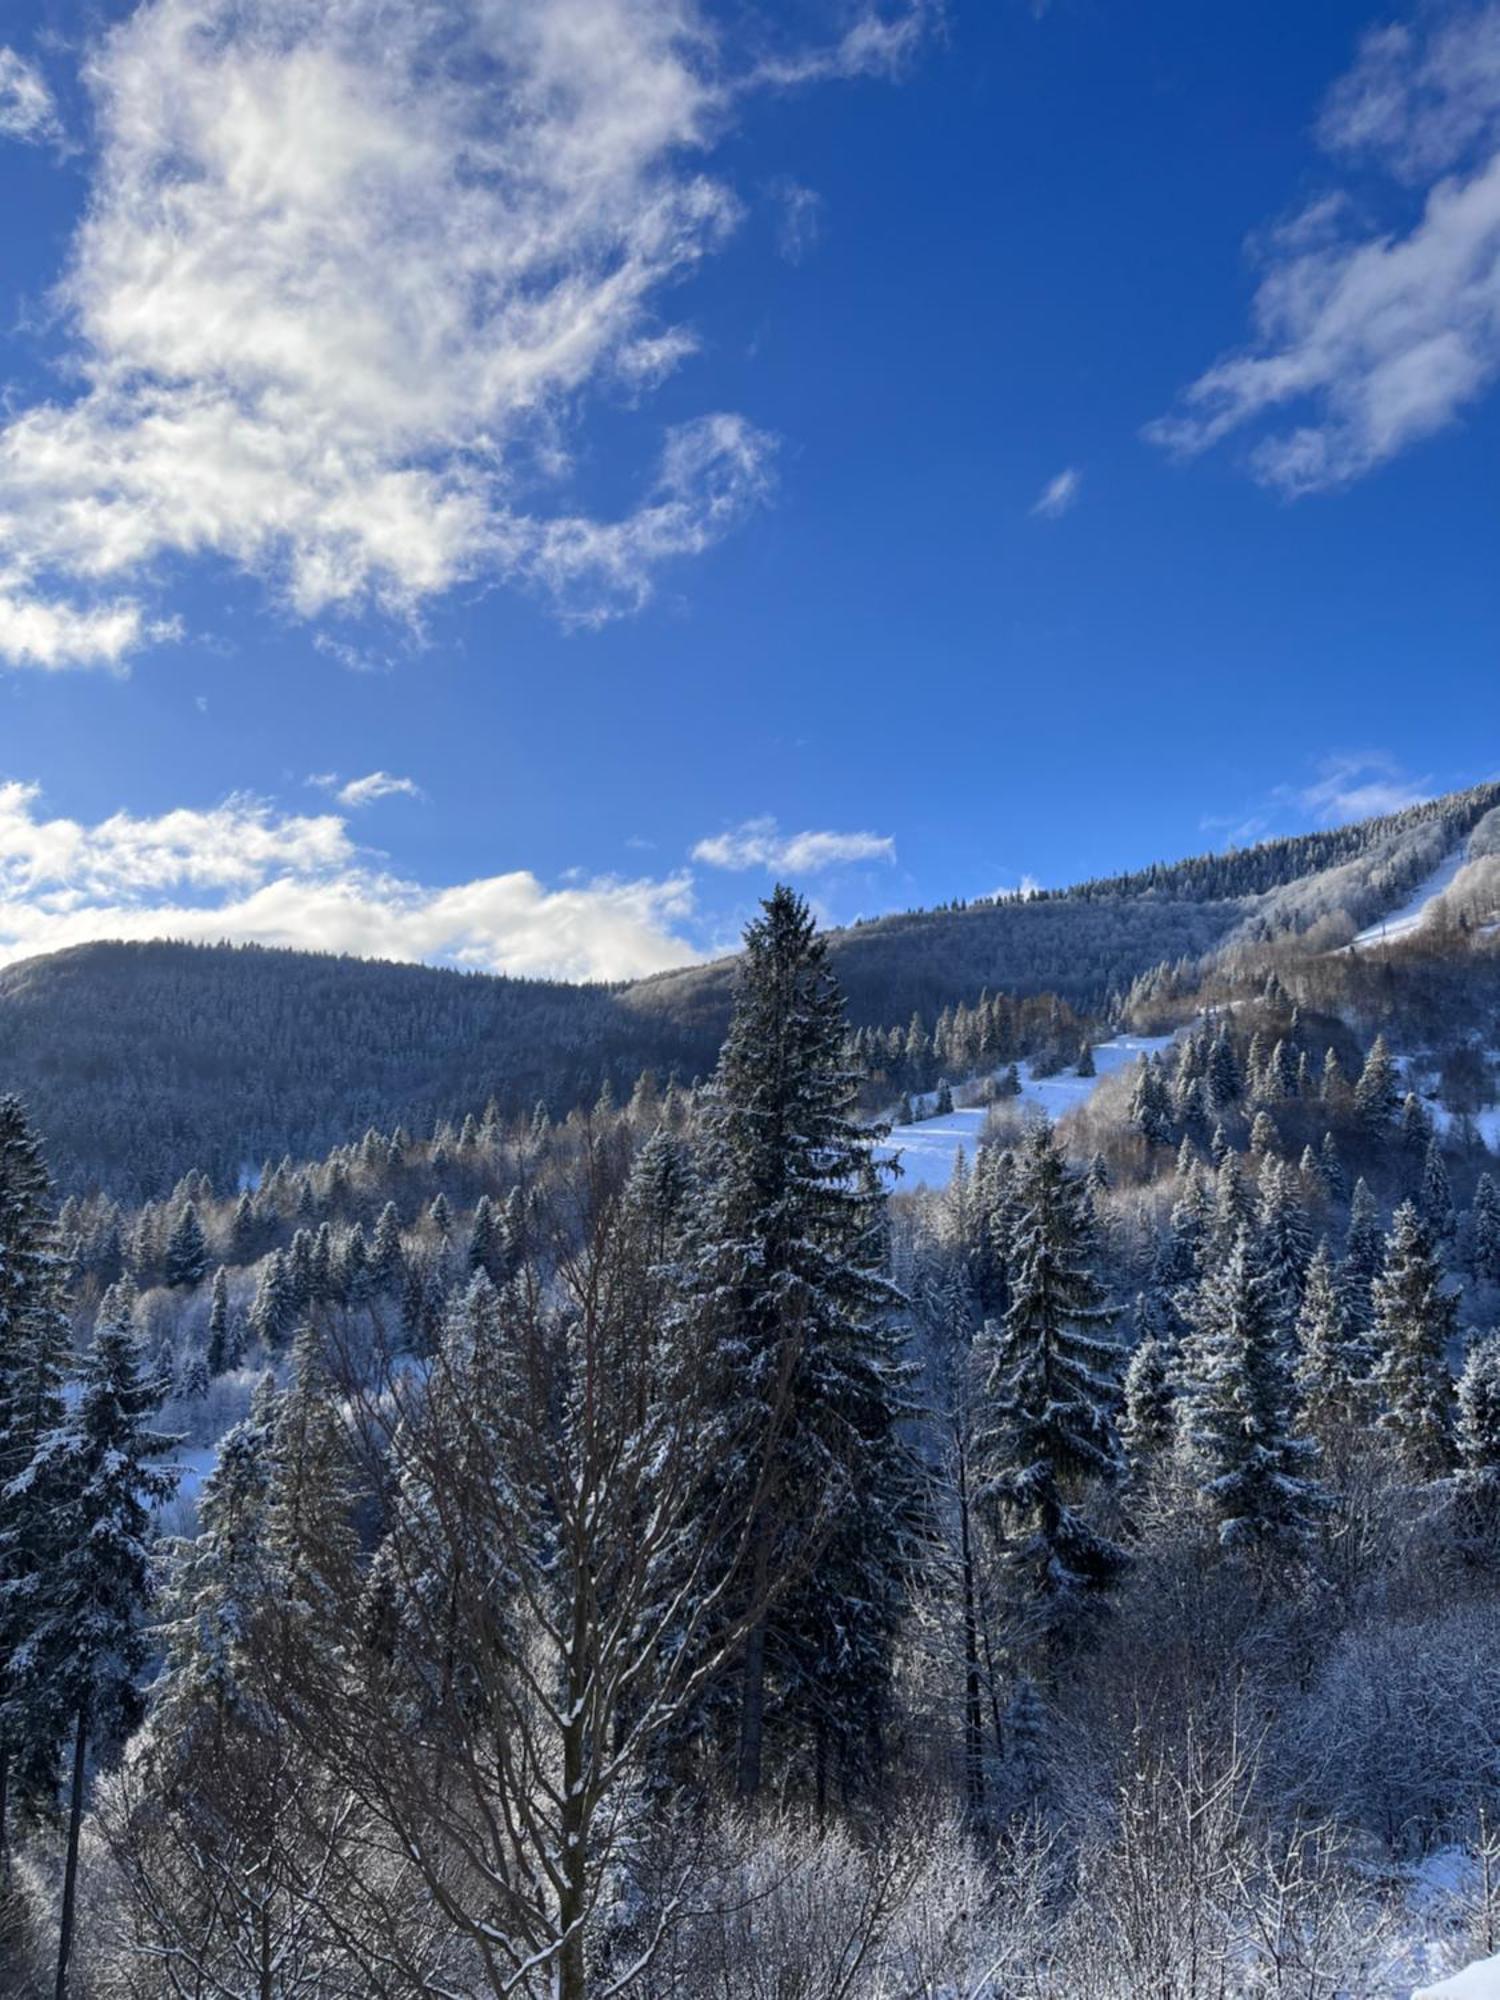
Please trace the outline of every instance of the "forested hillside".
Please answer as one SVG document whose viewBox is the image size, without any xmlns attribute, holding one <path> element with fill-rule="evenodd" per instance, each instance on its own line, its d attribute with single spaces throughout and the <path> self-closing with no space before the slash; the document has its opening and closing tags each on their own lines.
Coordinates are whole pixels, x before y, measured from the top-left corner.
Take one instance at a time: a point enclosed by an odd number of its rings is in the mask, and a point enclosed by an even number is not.
<svg viewBox="0 0 1500 2000">
<path fill-rule="evenodd" d="M 401 1120 L 318 1158 L 278 1161 L 241 1192 L 189 1171 L 162 1201 L 50 1200 L 41 1137 L 15 1100 L 0 1100 L 0 1545 L 9 1586 L 0 1596 L 0 1995 L 33 1995 L 62 1951 L 79 2000 L 157 2000 L 164 1962 L 182 1993 L 457 1994 L 507 2000 L 938 2000 L 1396 2000 L 1500 1939 L 1500 1853 L 1491 1816 L 1500 1693 L 1500 1118 L 1492 861 L 1482 855 L 1390 950 L 1249 945 L 1128 997 L 1170 1021 L 1126 1068 L 1094 1061 L 1089 1020 L 1055 998 L 950 1006 L 931 1030 L 850 1031 L 828 943 L 785 889 L 753 926 L 727 1039 L 702 1089 L 639 1082 L 560 1119 L 490 1110 L 423 1136 Z M 949 1177 L 891 1177 L 883 1160 L 953 1098 L 973 1110 Z M 916 1125 L 884 1138 L 865 1121 L 871 1095 L 903 1090 Z M 1055 1127 L 1033 1095 L 1065 1047 L 1072 1065 Z"/>
<path fill-rule="evenodd" d="M 54 1173 L 68 1192 L 99 1185 L 130 1196 L 162 1194 L 190 1168 L 205 1171 L 222 1191 L 265 1158 L 318 1156 L 375 1126 L 427 1133 L 494 1102 L 504 1115 L 529 1115 L 540 1101 L 555 1118 L 609 1088 L 623 1099 L 643 1069 L 687 1082 L 707 1074 L 727 1026 L 738 960 L 728 959 L 619 988 L 582 987 L 260 949 L 159 944 L 99 944 L 20 964 L 0 974 L 0 1083 L 22 1095 L 48 1136 Z M 1283 938 L 1331 951 L 1400 900 L 1460 843 L 1491 844 L 1500 786 L 1485 786 L 1388 817 L 1023 898 L 888 916 L 830 934 L 829 951 L 856 1027 L 907 1034 L 913 1016 L 937 1035 L 944 1012 L 1001 994 L 1040 1003 L 1015 1040 L 1014 1023 L 988 1052 L 1037 1053 L 1059 1008 L 1096 1020 L 1116 1013 L 1137 981 L 1192 985 L 1205 958 Z M 923 1079 L 892 1075 L 897 1090 Z"/>
</svg>

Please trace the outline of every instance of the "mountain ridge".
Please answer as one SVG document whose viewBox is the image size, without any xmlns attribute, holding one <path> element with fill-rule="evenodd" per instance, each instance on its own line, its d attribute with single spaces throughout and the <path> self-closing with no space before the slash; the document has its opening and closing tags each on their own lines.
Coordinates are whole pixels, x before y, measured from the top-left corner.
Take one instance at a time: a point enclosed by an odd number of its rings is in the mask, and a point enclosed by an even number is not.
<svg viewBox="0 0 1500 2000">
<path fill-rule="evenodd" d="M 556 1116 L 610 1088 L 623 1095 L 644 1069 L 689 1080 L 711 1068 L 732 1001 L 737 960 L 732 956 L 632 983 L 583 985 L 253 945 L 164 942 L 98 942 L 24 960 L 0 972 L 0 1089 L 20 1093 L 47 1135 L 60 1185 L 155 1193 L 195 1165 L 223 1181 L 265 1156 L 318 1156 L 374 1127 L 430 1128 L 494 1101 L 513 1114 L 541 1101 Z M 1040 894 L 889 914 L 827 933 L 854 1027 L 890 1029 L 996 993 L 1055 1000 L 1100 1021 L 1117 1012 L 1141 982 L 1282 939 L 1332 951 L 1406 896 L 1459 843 L 1500 853 L 1500 785 L 1486 785 L 1364 822 L 1151 867 Z"/>
</svg>

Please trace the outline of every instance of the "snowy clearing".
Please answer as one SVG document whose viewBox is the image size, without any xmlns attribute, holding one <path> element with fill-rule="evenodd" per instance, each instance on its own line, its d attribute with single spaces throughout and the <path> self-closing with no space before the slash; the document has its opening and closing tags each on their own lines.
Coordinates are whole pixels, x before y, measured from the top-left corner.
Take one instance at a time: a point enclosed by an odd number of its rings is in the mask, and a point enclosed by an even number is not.
<svg viewBox="0 0 1500 2000">
<path fill-rule="evenodd" d="M 1424 923 L 1435 900 L 1449 889 L 1469 858 L 1466 840 L 1441 862 L 1438 867 L 1415 888 L 1405 903 L 1356 935 L 1352 942 L 1355 947 L 1393 941 L 1408 936 Z"/>
<path fill-rule="evenodd" d="M 1418 1989 L 1411 2000 L 1500 2000 L 1500 1956 L 1470 1965 L 1464 1970 L 1436 1984 Z"/>
<path fill-rule="evenodd" d="M 988 1117 L 989 1106 L 979 1104 L 909 1125 L 894 1127 L 888 1140 L 877 1149 L 881 1158 L 898 1160 L 903 1173 L 897 1187 L 903 1191 L 916 1187 L 947 1187 L 959 1152 L 973 1160 Z M 1097 1077 L 1080 1077 L 1068 1071 L 1045 1077 L 1034 1077 L 1029 1064 L 1018 1065 L 1022 1088 L 1019 1099 L 1008 1100 L 1023 1109 L 1035 1107 L 1055 1122 L 1088 1099 L 1101 1079 L 1135 1062 L 1139 1057 L 1166 1049 L 1175 1038 L 1123 1035 L 1095 1046 L 1093 1053 Z"/>
</svg>

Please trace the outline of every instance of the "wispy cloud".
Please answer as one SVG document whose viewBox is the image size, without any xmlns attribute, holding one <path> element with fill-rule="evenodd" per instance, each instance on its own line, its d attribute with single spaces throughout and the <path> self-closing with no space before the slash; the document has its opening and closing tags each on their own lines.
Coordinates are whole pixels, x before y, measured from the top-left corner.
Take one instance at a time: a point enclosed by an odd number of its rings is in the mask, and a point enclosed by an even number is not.
<svg viewBox="0 0 1500 2000">
<path fill-rule="evenodd" d="M 337 802 L 347 809 L 355 810 L 383 799 L 398 796 L 419 800 L 426 795 L 412 779 L 377 770 L 363 777 L 343 781 L 336 773 L 313 774 L 308 780 L 309 784 L 332 794 Z"/>
<path fill-rule="evenodd" d="M 1082 473 L 1077 467 L 1068 467 L 1057 474 L 1047 483 L 1031 510 L 1033 515 L 1049 519 L 1059 519 L 1075 505 L 1080 495 L 1082 483 Z"/>
<path fill-rule="evenodd" d="M 727 39 L 681 0 L 428 0 L 419 8 L 371 0 L 143 0 L 95 43 L 84 72 L 99 138 L 90 199 L 59 295 L 80 392 L 19 409 L 0 428 L 0 571 L 14 600 L 116 621 L 109 642 L 117 665 L 161 628 L 147 613 L 129 629 L 95 606 L 99 593 L 144 588 L 169 557 L 213 557 L 266 580 L 297 616 L 372 609 L 401 619 L 460 583 L 501 581 L 542 591 L 568 619 L 592 625 L 645 604 L 664 565 L 705 551 L 769 496 L 774 441 L 739 412 L 704 412 L 665 429 L 633 505 L 601 518 L 576 489 L 574 436 L 593 394 L 640 396 L 695 352 L 693 329 L 663 317 L 683 278 L 731 238 L 742 203 L 708 158 L 752 90 L 889 71 L 916 45 L 923 7 L 859 14 L 834 43 L 766 58 Z M 22 657 L 0 626 L 0 660 Z"/>
<path fill-rule="evenodd" d="M 823 199 L 815 190 L 783 176 L 772 183 L 769 192 L 776 211 L 776 237 L 779 254 L 791 264 L 801 264 L 816 247 L 822 232 Z"/>
<path fill-rule="evenodd" d="M 795 875 L 814 873 L 839 865 L 875 861 L 890 863 L 896 859 L 894 838 L 866 832 L 805 831 L 793 834 L 782 834 L 774 817 L 760 817 L 696 843 L 691 857 L 705 865 L 732 871 L 762 870 Z"/>
<path fill-rule="evenodd" d="M 1241 812 L 1207 815 L 1200 820 L 1201 829 L 1225 845 L 1246 845 L 1305 828 L 1309 822 L 1327 826 L 1340 825 L 1401 811 L 1435 796 L 1435 780 L 1431 774 L 1418 776 L 1408 772 L 1391 753 L 1377 749 L 1335 751 L 1317 760 L 1310 775 L 1277 784 L 1262 798 Z"/>
<path fill-rule="evenodd" d="M 40 71 L 11 48 L 0 45 L 0 138 L 36 143 L 60 136 L 61 127 L 52 93 Z"/>
<path fill-rule="evenodd" d="M 1417 777 L 1405 772 L 1391 755 L 1377 751 L 1335 753 L 1321 760 L 1316 778 L 1308 784 L 1288 789 L 1299 807 L 1325 824 L 1337 824 L 1393 813 L 1422 802 L 1433 795 L 1431 775 Z"/>
<path fill-rule="evenodd" d="M 392 874 L 377 856 L 355 845 L 340 814 L 282 815 L 264 801 L 235 796 L 207 810 L 183 809 L 144 819 L 120 812 L 93 825 L 43 815 L 37 786 L 0 782 L 0 963 L 98 939 L 229 940 L 457 965 L 478 970 L 581 979 L 631 978 L 692 961 L 699 955 L 681 928 L 693 915 L 693 882 L 684 872 L 662 879 L 599 878 L 550 889 L 524 870 L 438 887 Z"/>
<path fill-rule="evenodd" d="M 1250 343 L 1218 361 L 1186 389 L 1178 411 L 1148 427 L 1149 438 L 1188 458 L 1267 418 L 1291 420 L 1261 436 L 1248 459 L 1255 478 L 1291 497 L 1346 485 L 1453 422 L 1500 376 L 1500 4 L 1439 12 L 1425 32 L 1399 25 L 1368 34 L 1351 71 L 1334 87 L 1319 122 L 1319 139 L 1331 158 L 1386 175 L 1392 194 L 1391 220 L 1371 223 L 1340 188 L 1325 193 L 1251 246 L 1262 266 Z M 1409 218 L 1411 190 L 1421 194 L 1420 213 Z"/>
</svg>

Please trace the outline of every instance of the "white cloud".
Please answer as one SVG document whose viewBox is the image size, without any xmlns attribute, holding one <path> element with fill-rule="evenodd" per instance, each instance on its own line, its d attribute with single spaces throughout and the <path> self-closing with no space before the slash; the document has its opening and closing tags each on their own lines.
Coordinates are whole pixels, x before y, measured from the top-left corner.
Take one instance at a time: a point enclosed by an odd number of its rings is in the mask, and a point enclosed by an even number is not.
<svg viewBox="0 0 1500 2000">
<path fill-rule="evenodd" d="M 1180 411 L 1148 427 L 1149 438 L 1185 456 L 1200 453 L 1245 426 L 1287 414 L 1291 424 L 1264 435 L 1249 456 L 1256 478 L 1292 496 L 1345 485 L 1456 420 L 1500 376 L 1500 4 L 1450 14 L 1424 37 L 1405 27 L 1380 29 L 1365 39 L 1354 67 L 1333 89 L 1320 121 L 1319 138 L 1332 156 L 1384 171 L 1396 190 L 1420 189 L 1421 210 L 1385 228 L 1360 225 L 1358 207 L 1338 192 L 1323 195 L 1257 245 L 1264 266 L 1254 304 L 1255 335 L 1246 350 L 1223 357 L 1186 389 Z"/>
<path fill-rule="evenodd" d="M 632 978 L 692 961 L 699 955 L 679 927 L 693 916 L 692 878 L 682 873 L 660 880 L 603 878 L 552 890 L 523 870 L 448 886 L 428 886 L 401 878 L 352 842 L 340 815 L 281 815 L 261 801 L 236 796 L 207 811 L 181 809 L 150 819 L 119 813 L 93 826 L 41 814 L 36 786 L 0 783 L 0 963 L 99 939 L 232 940 L 377 957 L 453 964 L 476 970 L 579 979 Z"/>
<path fill-rule="evenodd" d="M 1432 777 L 1414 777 L 1404 772 L 1394 758 L 1380 751 L 1334 753 L 1320 762 L 1317 778 L 1309 785 L 1283 789 L 1280 796 L 1292 796 L 1302 809 L 1313 814 L 1321 823 L 1332 825 L 1393 813 L 1422 802 L 1432 796 Z"/>
<path fill-rule="evenodd" d="M 335 773 L 314 774 L 308 781 L 313 786 L 332 793 L 338 803 L 347 809 L 355 810 L 382 799 L 398 796 L 421 800 L 425 795 L 412 779 L 377 770 L 363 777 L 344 781 Z"/>
<path fill-rule="evenodd" d="M 174 620 L 146 620 L 138 603 L 127 599 L 92 607 L 44 599 L 7 585 L 0 576 L 0 659 L 14 666 L 53 671 L 87 666 L 117 671 L 148 641 L 177 636 L 179 628 Z"/>
<path fill-rule="evenodd" d="M 1047 483 L 1031 511 L 1034 515 L 1052 519 L 1060 518 L 1075 505 L 1081 491 L 1082 475 L 1077 467 L 1068 467 L 1057 474 Z"/>
<path fill-rule="evenodd" d="M 806 831 L 783 836 L 773 817 L 751 819 L 728 831 L 699 841 L 692 850 L 692 858 L 708 866 L 737 871 L 756 869 L 789 874 L 813 873 L 838 865 L 870 861 L 892 862 L 895 858 L 894 838 L 863 832 Z"/>
<path fill-rule="evenodd" d="M 749 88 L 888 70 L 920 33 L 921 9 L 859 17 L 834 47 L 774 64 L 734 58 L 690 0 L 288 0 L 145 0 L 97 41 L 84 72 L 100 141 L 91 199 L 59 294 L 80 392 L 20 409 L 0 429 L 0 567 L 38 603 L 138 582 L 169 557 L 213 557 L 268 580 L 299 616 L 372 607 L 400 617 L 464 581 L 523 583 L 555 597 L 566 616 L 591 624 L 642 605 L 662 563 L 703 552 L 768 494 L 772 441 L 739 414 L 708 414 L 668 430 L 644 497 L 612 518 L 597 518 L 569 487 L 573 436 L 590 391 L 642 394 L 696 349 L 693 330 L 659 317 L 674 284 L 727 241 L 741 210 L 732 188 L 706 170 L 709 152 Z"/>
<path fill-rule="evenodd" d="M 52 95 L 40 71 L 11 48 L 0 45 L 0 136 L 27 142 L 38 142 L 57 137 L 61 129 Z"/>
</svg>

